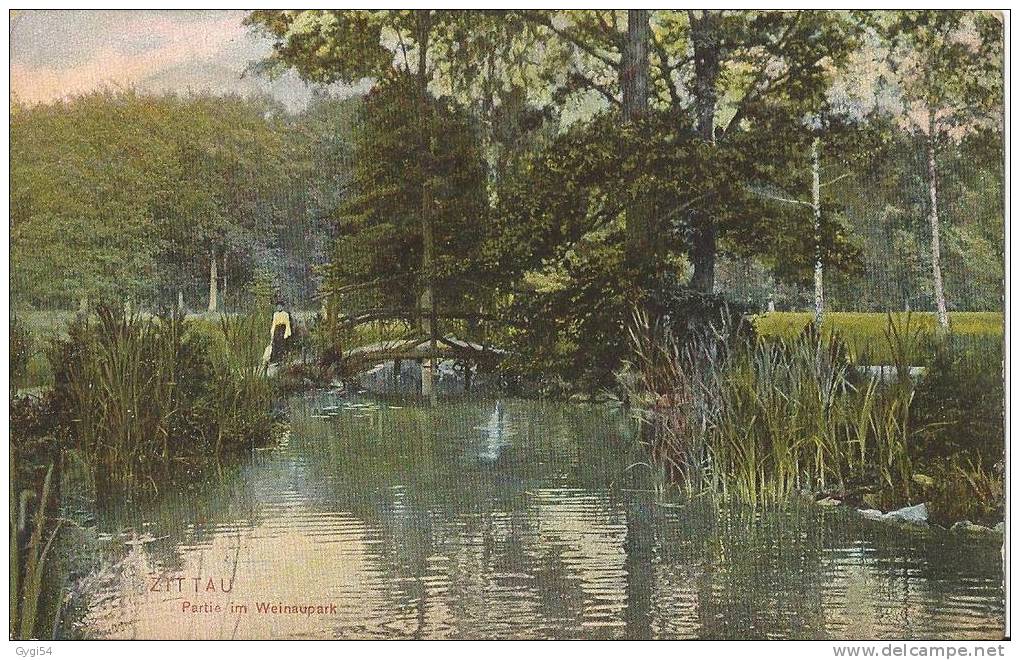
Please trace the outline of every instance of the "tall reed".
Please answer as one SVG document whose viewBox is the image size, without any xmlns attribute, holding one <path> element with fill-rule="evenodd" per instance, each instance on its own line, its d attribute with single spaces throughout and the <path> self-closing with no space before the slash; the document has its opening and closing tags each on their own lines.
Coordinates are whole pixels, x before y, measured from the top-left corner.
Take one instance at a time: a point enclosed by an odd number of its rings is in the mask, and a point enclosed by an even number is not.
<svg viewBox="0 0 1020 660">
<path fill-rule="evenodd" d="M 16 489 L 13 477 L 9 483 L 10 544 L 9 567 L 9 626 L 11 639 L 31 639 L 35 637 L 40 611 L 40 606 L 43 590 L 43 578 L 50 550 L 59 530 L 60 523 L 59 519 L 54 523 L 47 514 L 51 497 L 53 470 L 52 464 L 47 470 L 40 492 Z M 13 451 L 11 457 L 10 474 L 15 475 Z M 30 506 L 34 500 L 34 511 L 30 511 Z"/>
<path fill-rule="evenodd" d="M 78 319 L 69 330 L 69 339 L 55 342 L 52 360 L 58 366 L 54 391 L 55 408 L 69 436 L 100 483 L 124 488 L 157 487 L 156 475 L 174 461 L 197 459 L 219 459 L 223 454 L 262 439 L 270 432 L 270 385 L 258 359 L 265 341 L 256 330 L 256 316 L 225 317 L 211 332 L 177 313 L 154 317 L 126 314 L 117 306 L 98 307 L 94 320 Z"/>
<path fill-rule="evenodd" d="M 682 346 L 644 318 L 637 316 L 631 334 L 640 391 L 631 392 L 650 430 L 653 455 L 667 465 L 671 478 L 694 490 L 711 490 L 751 503 L 776 502 L 798 489 L 843 491 L 878 479 L 890 488 L 910 491 L 910 460 L 907 448 L 911 386 L 898 380 L 892 386 L 871 375 L 859 375 L 837 340 L 808 332 L 791 341 L 731 337 L 723 331 L 694 336 Z"/>
<path fill-rule="evenodd" d="M 221 315 L 220 322 L 222 345 L 212 352 L 212 374 L 216 386 L 212 397 L 216 432 L 214 455 L 220 456 L 223 450 L 224 439 L 241 435 L 263 442 L 269 429 L 264 423 L 266 414 L 271 407 L 272 391 L 262 357 L 265 340 L 264 323 L 256 313 L 240 315 Z"/>
</svg>

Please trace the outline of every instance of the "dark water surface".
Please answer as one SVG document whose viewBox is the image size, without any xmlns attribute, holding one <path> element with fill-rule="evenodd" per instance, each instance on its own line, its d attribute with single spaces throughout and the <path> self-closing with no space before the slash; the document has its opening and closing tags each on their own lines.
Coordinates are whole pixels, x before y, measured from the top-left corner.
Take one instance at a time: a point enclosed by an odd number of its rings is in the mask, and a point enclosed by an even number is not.
<svg viewBox="0 0 1020 660">
<path fill-rule="evenodd" d="M 653 492 L 644 455 L 624 414 L 603 408 L 512 400 L 448 403 L 435 410 L 369 401 L 351 404 L 327 394 L 291 401 L 291 432 L 284 446 L 262 451 L 223 478 L 166 493 L 153 504 L 108 506 L 100 520 L 106 568 L 96 580 L 86 626 L 95 638 L 998 638 L 1004 633 L 1000 541 L 869 522 L 848 511 L 795 503 L 778 511 L 756 512 L 742 507 L 665 503 Z M 325 613 L 258 612 L 258 605 L 322 605 Z"/>
</svg>

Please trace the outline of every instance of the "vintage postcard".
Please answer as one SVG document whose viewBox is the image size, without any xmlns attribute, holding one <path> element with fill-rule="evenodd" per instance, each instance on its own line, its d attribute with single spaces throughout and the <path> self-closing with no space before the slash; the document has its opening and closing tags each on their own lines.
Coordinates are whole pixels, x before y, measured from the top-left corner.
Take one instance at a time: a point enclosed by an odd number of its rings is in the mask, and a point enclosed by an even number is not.
<svg viewBox="0 0 1020 660">
<path fill-rule="evenodd" d="M 889 646 L 889 640 L 966 641 L 971 655 L 1001 655 L 1008 635 L 1005 402 L 1007 10 L 582 9 L 10 10 L 9 61 L 9 636 L 23 655 L 51 648 L 31 640 L 828 640 L 825 653 L 913 655 L 945 647 Z"/>
</svg>

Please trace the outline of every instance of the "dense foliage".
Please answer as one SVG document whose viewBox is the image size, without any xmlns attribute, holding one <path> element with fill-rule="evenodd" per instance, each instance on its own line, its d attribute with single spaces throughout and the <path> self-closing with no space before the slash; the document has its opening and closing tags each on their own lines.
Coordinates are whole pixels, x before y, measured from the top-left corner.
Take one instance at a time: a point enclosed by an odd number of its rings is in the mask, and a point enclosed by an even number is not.
<svg viewBox="0 0 1020 660">
<path fill-rule="evenodd" d="M 274 44 L 263 72 L 293 70 L 311 84 L 354 83 L 371 92 L 344 100 L 319 88 L 305 109 L 290 115 L 269 99 L 98 93 L 40 106 L 12 102 L 12 275 L 17 306 L 75 308 L 83 298 L 115 297 L 154 310 L 175 305 L 202 310 L 214 295 L 235 309 L 256 293 L 368 322 L 419 328 L 425 289 L 436 320 L 430 332 L 501 344 L 515 356 L 506 367 L 515 374 L 590 392 L 608 386 L 627 353 L 626 328 L 635 309 L 665 313 L 661 300 L 699 300 L 740 310 L 801 309 L 811 304 L 813 279 L 825 282 L 827 306 L 845 310 L 934 309 L 943 297 L 949 310 L 997 310 L 1003 295 L 1001 24 L 993 13 L 929 12 L 590 10 L 450 11 L 258 10 L 246 22 Z M 932 182 L 937 182 L 938 223 L 932 224 Z M 812 201 L 812 170 L 820 170 L 818 200 Z M 927 164 L 933 148 L 935 181 Z"/>
<path fill-rule="evenodd" d="M 352 160 L 350 192 L 336 210 L 333 254 L 323 289 L 342 310 L 351 313 L 366 309 L 399 310 L 409 318 L 415 317 L 418 299 L 427 282 L 435 284 L 441 309 L 462 309 L 464 299 L 482 277 L 481 251 L 488 228 L 484 169 L 476 134 L 467 116 L 440 100 L 431 100 L 428 113 L 421 113 L 414 103 L 414 80 L 398 74 L 377 86 L 364 100 L 352 138 Z M 435 249 L 428 272 L 423 267 L 423 222 L 420 211 L 425 197 L 429 199 Z M 430 162 L 428 171 L 421 165 Z"/>
<path fill-rule="evenodd" d="M 82 298 L 130 300 L 156 309 L 176 304 L 180 291 L 190 308 L 204 306 L 212 259 L 217 262 L 218 282 L 222 288 L 238 285 L 234 304 L 243 302 L 244 284 L 255 281 L 262 270 L 279 277 L 284 270 L 273 258 L 285 224 L 303 224 L 290 181 L 300 174 L 304 162 L 287 148 L 297 136 L 284 120 L 280 106 L 268 100 L 205 96 L 149 96 L 123 92 L 97 93 L 50 105 L 13 105 L 11 129 L 11 208 L 12 274 L 15 303 L 47 308 L 74 308 Z"/>
</svg>

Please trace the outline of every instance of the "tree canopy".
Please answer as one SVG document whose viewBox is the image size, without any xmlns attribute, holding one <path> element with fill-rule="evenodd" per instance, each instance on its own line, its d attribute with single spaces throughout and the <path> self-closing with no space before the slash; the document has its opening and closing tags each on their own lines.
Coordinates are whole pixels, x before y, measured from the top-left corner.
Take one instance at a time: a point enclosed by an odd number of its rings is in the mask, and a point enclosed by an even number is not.
<svg viewBox="0 0 1020 660">
<path fill-rule="evenodd" d="M 254 289 L 346 317 L 393 318 L 434 341 L 448 332 L 500 342 L 514 350 L 518 367 L 594 388 L 605 386 L 626 357 L 626 329 L 634 310 L 680 316 L 726 301 L 743 309 L 804 308 L 814 301 L 842 310 L 1000 308 L 1004 273 L 1002 17 L 979 11 L 530 10 L 256 10 L 245 21 L 273 47 L 256 71 L 273 75 L 292 70 L 316 90 L 306 108 L 291 113 L 269 98 L 103 92 L 43 105 L 11 104 L 11 198 L 12 273 L 18 304 L 71 307 L 82 297 L 117 297 L 155 306 L 174 303 L 179 293 L 195 309 L 217 291 L 235 305 Z M 496 323 L 482 332 L 477 319 Z"/>
</svg>

